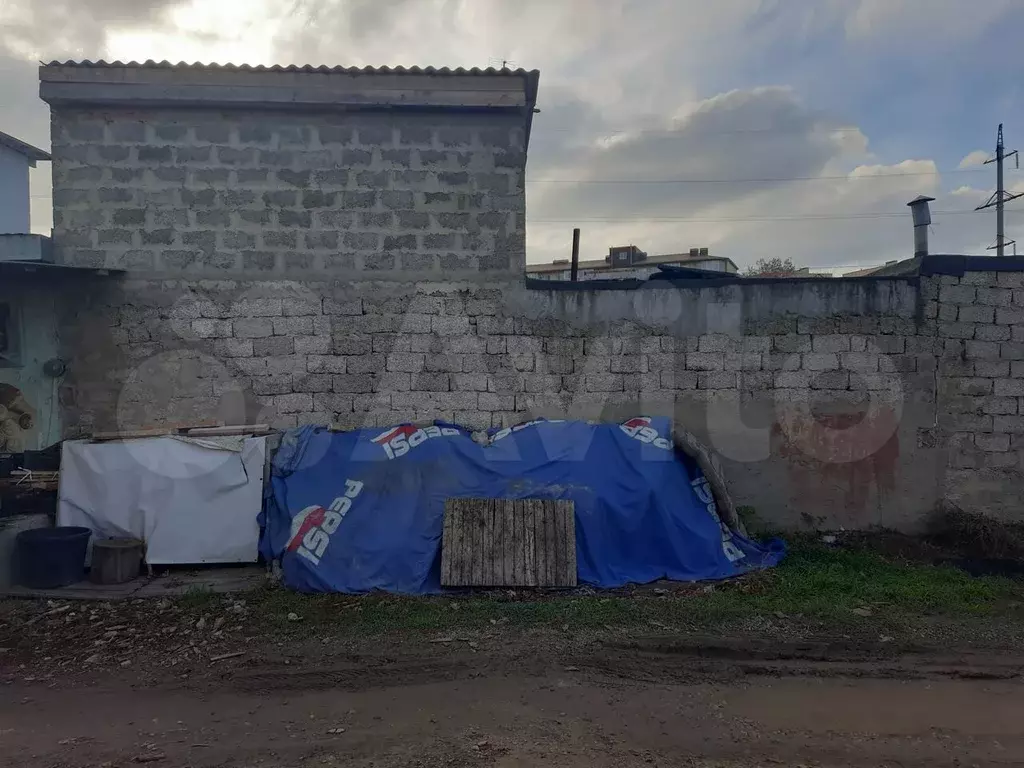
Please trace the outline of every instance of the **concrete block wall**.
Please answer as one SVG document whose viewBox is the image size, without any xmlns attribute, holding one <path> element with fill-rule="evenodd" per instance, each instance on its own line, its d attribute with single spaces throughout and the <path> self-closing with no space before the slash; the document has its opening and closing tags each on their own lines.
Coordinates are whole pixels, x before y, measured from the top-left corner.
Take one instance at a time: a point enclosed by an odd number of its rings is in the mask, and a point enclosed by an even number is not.
<svg viewBox="0 0 1024 768">
<path fill-rule="evenodd" d="M 317 275 L 344 278 L 420 279 L 428 275 L 501 277 L 522 272 L 525 259 L 524 128 L 521 116 L 459 114 L 334 114 L 164 109 L 94 111 L 54 106 L 52 120 L 55 239 L 58 260 L 68 265 L 124 269 L 139 274 L 284 277 Z"/>
<path fill-rule="evenodd" d="M 1024 471 L 1024 271 L 968 271 L 961 275 L 942 275 L 927 279 L 921 288 L 928 301 L 927 312 L 936 326 L 936 341 L 942 351 L 939 372 L 939 426 L 949 448 L 948 470 L 945 479 L 945 496 L 966 508 L 981 508 L 1012 519 L 1020 519 L 1024 493 L 1020 480 Z"/>
<path fill-rule="evenodd" d="M 919 431 L 934 426 L 936 403 L 935 338 L 921 342 L 917 286 L 907 280 L 796 286 L 780 281 L 736 287 L 567 292 L 526 289 L 522 283 L 276 280 L 96 279 L 66 303 L 62 339 L 72 363 L 61 394 L 68 433 L 186 423 L 270 423 L 282 429 L 312 422 L 354 428 L 442 418 L 476 428 L 508 426 L 536 416 L 617 419 L 641 415 L 672 415 L 723 456 L 738 496 L 781 525 L 907 526 L 936 501 L 944 466 L 940 441 L 920 449 Z"/>
</svg>

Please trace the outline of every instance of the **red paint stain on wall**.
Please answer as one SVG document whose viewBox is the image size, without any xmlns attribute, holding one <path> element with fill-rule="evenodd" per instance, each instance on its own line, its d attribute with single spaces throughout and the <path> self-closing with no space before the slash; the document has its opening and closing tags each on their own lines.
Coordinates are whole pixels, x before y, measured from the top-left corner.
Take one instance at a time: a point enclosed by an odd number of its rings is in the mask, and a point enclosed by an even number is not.
<svg viewBox="0 0 1024 768">
<path fill-rule="evenodd" d="M 899 416 L 890 406 L 857 413 L 815 415 L 804 409 L 788 409 L 773 426 L 772 432 L 777 454 L 786 459 L 795 506 L 814 517 L 820 517 L 826 512 L 835 512 L 834 506 L 838 501 L 847 513 L 858 516 L 854 523 L 869 522 L 864 519 L 873 487 L 879 497 L 894 490 L 897 467 L 900 452 L 898 434 Z"/>
</svg>

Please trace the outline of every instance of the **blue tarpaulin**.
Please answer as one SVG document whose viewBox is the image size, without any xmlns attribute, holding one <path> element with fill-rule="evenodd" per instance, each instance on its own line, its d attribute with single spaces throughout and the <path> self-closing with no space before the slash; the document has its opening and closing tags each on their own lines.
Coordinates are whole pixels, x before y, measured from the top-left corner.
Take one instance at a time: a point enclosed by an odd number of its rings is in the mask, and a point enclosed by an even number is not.
<svg viewBox="0 0 1024 768">
<path fill-rule="evenodd" d="M 674 448 L 667 419 L 641 417 L 619 424 L 541 420 L 490 433 L 487 444 L 476 443 L 467 429 L 443 423 L 423 428 L 411 425 L 341 432 L 311 426 L 287 432 L 276 455 L 262 519 L 261 552 L 267 560 L 280 558 L 285 586 L 304 592 L 364 592 L 377 589 L 396 593 L 415 594 L 440 592 L 440 561 L 445 499 L 456 497 L 572 500 L 575 508 L 578 579 L 582 583 L 608 588 L 663 579 L 684 580 L 717 579 L 776 564 L 783 555 L 781 546 L 762 547 L 730 530 L 719 518 L 710 488 L 696 461 Z"/>
</svg>

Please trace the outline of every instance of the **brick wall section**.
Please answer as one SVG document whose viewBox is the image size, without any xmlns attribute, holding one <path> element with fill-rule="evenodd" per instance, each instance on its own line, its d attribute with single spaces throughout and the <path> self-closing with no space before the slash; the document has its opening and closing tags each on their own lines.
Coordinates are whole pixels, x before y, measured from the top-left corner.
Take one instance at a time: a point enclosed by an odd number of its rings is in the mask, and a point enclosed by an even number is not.
<svg viewBox="0 0 1024 768">
<path fill-rule="evenodd" d="M 893 284 L 777 284 L 769 288 L 664 289 L 648 302 L 643 292 L 592 291 L 573 299 L 556 291 L 525 289 L 520 281 L 385 281 L 101 278 L 79 279 L 64 303 L 61 339 L 70 370 L 60 390 L 66 433 L 197 422 L 266 422 L 281 428 L 316 422 L 350 428 L 443 418 L 475 428 L 506 426 L 536 416 L 615 419 L 640 413 L 673 415 L 731 461 L 729 472 L 739 498 L 778 525 L 888 526 L 913 530 L 941 498 L 1004 517 L 1017 517 L 1024 497 L 1020 466 L 1024 452 L 1024 323 L 1024 281 L 1018 273 L 969 273 Z M 695 319 L 730 300 L 740 309 L 736 326 L 718 329 Z M 736 458 L 728 448 L 757 442 L 766 430 L 768 457 Z M 815 430 L 816 418 L 838 431 L 838 441 Z M 682 307 L 677 320 L 663 318 L 669 306 Z M 807 312 L 786 311 L 786 300 Z M 609 300 L 625 310 L 608 313 Z"/>
<path fill-rule="evenodd" d="M 1024 465 L 1024 272 L 967 272 L 962 277 L 944 276 L 930 280 L 926 287 L 930 294 L 929 310 L 936 319 L 937 339 L 944 352 L 940 373 L 940 421 L 950 445 L 949 464 L 953 483 L 976 470 L 985 470 L 1008 481 L 1017 480 Z"/>
<path fill-rule="evenodd" d="M 637 324 L 611 329 L 576 327 L 558 318 L 531 318 L 509 311 L 524 290 L 519 284 L 435 283 L 417 284 L 131 280 L 115 287 L 100 282 L 66 326 L 65 343 L 78 360 L 64 391 L 71 430 L 139 426 L 194 419 L 267 421 L 280 428 L 317 422 L 352 427 L 441 418 L 479 428 L 506 425 L 538 413 L 597 418 L 611 409 L 733 398 L 769 399 L 781 403 L 819 402 L 852 407 L 870 397 L 933 399 L 935 358 L 916 335 L 915 320 L 891 316 L 777 317 L 747 324 L 740 335 L 709 333 L 681 337 Z"/>
<path fill-rule="evenodd" d="M 64 264 L 182 275 L 320 275 L 418 278 L 430 274 L 460 275 L 520 273 L 524 265 L 525 156 L 522 118 L 448 113 L 441 115 L 302 115 L 193 111 L 89 111 L 57 107 L 52 116 L 55 239 L 58 257 Z"/>
</svg>

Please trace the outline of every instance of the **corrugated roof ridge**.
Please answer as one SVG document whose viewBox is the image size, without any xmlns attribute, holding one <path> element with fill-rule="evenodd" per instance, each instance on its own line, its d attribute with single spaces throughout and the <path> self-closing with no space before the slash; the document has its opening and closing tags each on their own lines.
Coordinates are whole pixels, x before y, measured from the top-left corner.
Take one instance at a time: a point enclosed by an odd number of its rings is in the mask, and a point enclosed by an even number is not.
<svg viewBox="0 0 1024 768">
<path fill-rule="evenodd" d="M 401 66 L 391 67 L 306 65 L 264 65 L 204 63 L 196 62 L 192 63 L 148 60 L 144 62 L 132 61 L 128 62 L 84 59 L 79 61 L 71 60 L 63 61 L 55 60 L 48 62 L 44 66 L 108 68 L 183 69 L 203 69 L 237 71 L 270 72 L 307 72 L 357 74 L 381 74 L 442 75 L 464 76 L 469 75 L 527 75 L 536 73 L 538 70 L 499 68 L 489 67 L 485 69 L 474 67 L 470 69 L 464 68 L 407 67 Z"/>
</svg>

